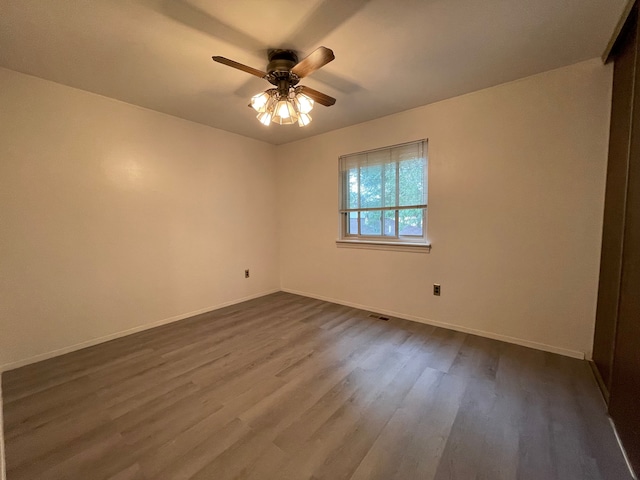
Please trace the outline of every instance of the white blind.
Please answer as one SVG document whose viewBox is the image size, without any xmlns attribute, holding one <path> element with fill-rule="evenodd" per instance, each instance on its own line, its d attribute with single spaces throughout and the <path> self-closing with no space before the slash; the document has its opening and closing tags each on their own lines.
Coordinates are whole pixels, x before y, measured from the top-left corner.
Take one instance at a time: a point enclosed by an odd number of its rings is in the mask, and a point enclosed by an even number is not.
<svg viewBox="0 0 640 480">
<path fill-rule="evenodd" d="M 401 162 L 407 160 L 412 160 L 420 158 L 426 161 L 424 153 L 424 140 L 374 150 L 366 152 L 345 155 L 340 157 L 340 169 L 342 173 L 351 169 L 359 167 Z"/>
<path fill-rule="evenodd" d="M 426 140 L 413 142 L 364 152 L 340 156 L 339 165 L 341 180 L 341 200 L 340 211 L 344 213 L 359 210 L 390 210 L 400 208 L 427 208 L 427 173 Z"/>
</svg>

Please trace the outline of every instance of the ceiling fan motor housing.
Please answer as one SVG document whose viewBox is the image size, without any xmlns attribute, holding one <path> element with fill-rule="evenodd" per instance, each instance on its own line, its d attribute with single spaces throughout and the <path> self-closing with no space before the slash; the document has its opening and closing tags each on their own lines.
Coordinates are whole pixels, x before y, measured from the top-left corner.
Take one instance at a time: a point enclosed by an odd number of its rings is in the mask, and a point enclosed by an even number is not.
<svg viewBox="0 0 640 480">
<path fill-rule="evenodd" d="M 295 52 L 291 50 L 274 49 L 269 51 L 268 56 L 269 62 L 267 70 L 270 73 L 278 71 L 290 71 L 298 62 L 298 58 Z"/>
<path fill-rule="evenodd" d="M 267 80 L 278 88 L 283 93 L 288 92 L 290 87 L 296 85 L 299 81 L 299 77 L 290 71 L 298 62 L 298 58 L 295 52 L 290 50 L 271 50 L 268 55 L 269 61 L 267 68 L 268 75 Z"/>
</svg>

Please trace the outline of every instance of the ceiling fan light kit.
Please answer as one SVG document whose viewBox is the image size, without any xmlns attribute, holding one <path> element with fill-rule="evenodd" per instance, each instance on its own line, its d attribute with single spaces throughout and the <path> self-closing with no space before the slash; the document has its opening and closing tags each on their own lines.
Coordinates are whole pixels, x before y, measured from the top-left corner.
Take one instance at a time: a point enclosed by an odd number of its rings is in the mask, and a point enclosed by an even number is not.
<svg viewBox="0 0 640 480">
<path fill-rule="evenodd" d="M 285 96 L 276 89 L 269 89 L 256 95 L 251 98 L 250 106 L 258 112 L 257 119 L 264 125 L 268 125 L 272 122 L 280 124 L 293 124 L 297 122 L 299 126 L 307 126 L 311 121 L 311 117 L 309 114 L 313 107 L 314 103 L 313 99 L 302 93 L 299 88 L 291 87 Z"/>
<path fill-rule="evenodd" d="M 273 122 L 281 125 L 298 123 L 300 127 L 308 125 L 313 119 L 309 114 L 316 102 L 325 106 L 335 105 L 336 99 L 305 86 L 297 85 L 301 79 L 335 59 L 333 52 L 325 47 L 320 47 L 299 62 L 296 53 L 291 50 L 273 50 L 269 52 L 269 63 L 267 67 L 268 72 L 264 72 L 217 55 L 211 58 L 215 61 L 267 80 L 276 87 L 257 94 L 251 98 L 249 106 L 256 110 L 258 119 L 263 125 L 268 126 Z"/>
</svg>

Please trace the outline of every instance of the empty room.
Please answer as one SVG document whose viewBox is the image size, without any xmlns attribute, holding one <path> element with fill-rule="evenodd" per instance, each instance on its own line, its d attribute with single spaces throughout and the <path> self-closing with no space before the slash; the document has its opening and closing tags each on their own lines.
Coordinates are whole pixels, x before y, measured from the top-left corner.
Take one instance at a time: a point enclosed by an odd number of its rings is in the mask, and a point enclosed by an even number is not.
<svg viewBox="0 0 640 480">
<path fill-rule="evenodd" d="M 2 480 L 512 480 L 632 480 L 640 469 L 640 122 L 640 12 L 632 0 L 0 0 L 0 468 Z"/>
</svg>

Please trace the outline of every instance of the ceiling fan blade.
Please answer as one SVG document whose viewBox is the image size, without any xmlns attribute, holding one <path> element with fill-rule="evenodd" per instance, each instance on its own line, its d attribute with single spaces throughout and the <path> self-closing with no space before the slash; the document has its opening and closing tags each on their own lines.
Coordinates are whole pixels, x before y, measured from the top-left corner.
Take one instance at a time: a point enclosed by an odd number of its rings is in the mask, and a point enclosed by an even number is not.
<svg viewBox="0 0 640 480">
<path fill-rule="evenodd" d="M 235 68 L 258 77 L 263 78 L 268 75 L 266 72 L 259 70 L 220 56 L 213 56 L 212 59 L 216 62 Z"/>
<path fill-rule="evenodd" d="M 336 103 L 336 99 L 318 91 L 305 86 L 301 86 L 302 92 L 303 93 L 314 100 L 316 102 L 324 106 L 331 106 Z"/>
<path fill-rule="evenodd" d="M 303 78 L 335 59 L 333 51 L 323 46 L 321 46 L 315 50 L 292 68 L 292 73 L 296 74 L 299 78 Z"/>
</svg>

